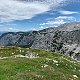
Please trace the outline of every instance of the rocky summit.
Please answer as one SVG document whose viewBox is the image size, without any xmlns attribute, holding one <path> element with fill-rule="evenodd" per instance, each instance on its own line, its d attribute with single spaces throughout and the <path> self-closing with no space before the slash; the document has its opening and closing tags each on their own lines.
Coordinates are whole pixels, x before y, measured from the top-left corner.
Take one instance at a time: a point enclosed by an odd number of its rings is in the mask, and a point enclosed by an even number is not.
<svg viewBox="0 0 80 80">
<path fill-rule="evenodd" d="M 28 47 L 35 48 L 44 49 L 49 51 L 62 53 L 63 54 L 71 56 L 71 57 L 76 59 L 79 60 L 80 60 L 80 22 L 73 22 L 71 23 L 67 23 L 63 24 L 58 27 L 53 27 L 45 29 L 38 31 L 22 32 L 11 32 L 5 33 L 0 36 L 0 46 L 16 46 L 25 47 L 30 48 Z"/>
</svg>

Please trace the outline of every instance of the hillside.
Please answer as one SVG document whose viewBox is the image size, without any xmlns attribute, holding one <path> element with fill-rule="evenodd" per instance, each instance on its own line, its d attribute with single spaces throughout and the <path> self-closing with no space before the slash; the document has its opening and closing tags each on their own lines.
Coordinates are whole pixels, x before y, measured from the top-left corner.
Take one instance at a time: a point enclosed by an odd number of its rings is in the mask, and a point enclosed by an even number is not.
<svg viewBox="0 0 80 80">
<path fill-rule="evenodd" d="M 19 47 L 0 47 L 0 80 L 80 80 L 80 62 L 72 59 L 69 57 L 62 55 L 58 53 L 49 52 L 44 50 L 36 49 L 21 48 Z"/>
</svg>

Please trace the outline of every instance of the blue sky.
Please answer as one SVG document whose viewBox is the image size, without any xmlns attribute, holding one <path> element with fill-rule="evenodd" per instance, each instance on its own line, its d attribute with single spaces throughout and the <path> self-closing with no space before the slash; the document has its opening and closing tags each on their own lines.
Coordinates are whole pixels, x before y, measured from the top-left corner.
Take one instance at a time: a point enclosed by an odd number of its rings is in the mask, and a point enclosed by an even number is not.
<svg viewBox="0 0 80 80">
<path fill-rule="evenodd" d="M 0 0 L 0 31 L 26 31 L 35 30 L 39 30 L 50 27 L 56 27 L 62 24 L 69 22 L 79 22 L 80 20 L 80 0 Z"/>
</svg>

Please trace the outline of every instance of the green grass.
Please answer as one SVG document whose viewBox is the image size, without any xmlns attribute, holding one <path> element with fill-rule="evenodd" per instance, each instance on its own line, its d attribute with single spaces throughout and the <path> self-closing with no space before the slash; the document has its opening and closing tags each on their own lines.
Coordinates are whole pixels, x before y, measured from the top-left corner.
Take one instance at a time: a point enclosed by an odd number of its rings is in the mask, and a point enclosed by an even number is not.
<svg viewBox="0 0 80 80">
<path fill-rule="evenodd" d="M 0 47 L 0 58 L 1 56 L 0 63 L 0 80 L 80 80 L 80 62 L 77 61 L 72 59 L 71 58 L 58 53 L 49 52 L 44 50 L 34 49 L 21 48 L 15 47 Z M 30 58 L 14 57 L 14 55 L 22 54 L 20 55 L 27 55 L 25 54 L 29 55 L 28 52 L 29 52 L 36 56 L 38 58 Z M 4 59 L 1 59 L 5 57 L 8 57 Z"/>
</svg>

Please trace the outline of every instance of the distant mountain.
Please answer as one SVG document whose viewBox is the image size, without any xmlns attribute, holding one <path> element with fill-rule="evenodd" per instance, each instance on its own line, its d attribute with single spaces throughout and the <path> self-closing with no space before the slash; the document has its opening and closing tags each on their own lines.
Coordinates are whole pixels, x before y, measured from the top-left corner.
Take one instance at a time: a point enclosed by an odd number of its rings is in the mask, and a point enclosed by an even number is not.
<svg viewBox="0 0 80 80">
<path fill-rule="evenodd" d="M 4 31 L 0 31 L 0 37 L 3 33 L 7 33 Z"/>
<path fill-rule="evenodd" d="M 0 46 L 16 46 L 27 47 L 31 47 L 31 45 L 32 45 L 35 38 L 35 31 L 32 32 L 32 31 L 28 32 L 9 32 L 5 33 L 0 36 Z"/>
<path fill-rule="evenodd" d="M 59 52 L 63 54 L 68 55 L 74 58 L 78 58 L 76 59 L 80 60 L 80 22 L 74 22 L 70 23 L 66 23 L 62 25 L 58 26 L 60 27 L 55 27 L 49 28 L 42 30 L 38 31 L 24 32 L 19 32 L 13 33 L 15 32 L 10 32 L 2 34 L 2 36 L 0 38 L 0 45 L 3 46 L 16 46 L 27 47 L 36 48 L 43 49 L 55 52 Z"/>
</svg>

